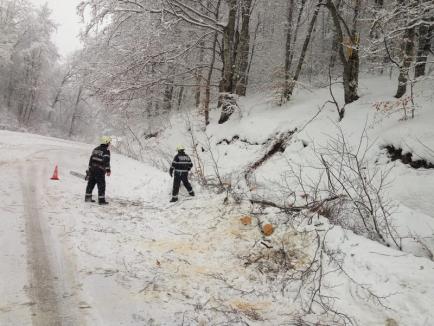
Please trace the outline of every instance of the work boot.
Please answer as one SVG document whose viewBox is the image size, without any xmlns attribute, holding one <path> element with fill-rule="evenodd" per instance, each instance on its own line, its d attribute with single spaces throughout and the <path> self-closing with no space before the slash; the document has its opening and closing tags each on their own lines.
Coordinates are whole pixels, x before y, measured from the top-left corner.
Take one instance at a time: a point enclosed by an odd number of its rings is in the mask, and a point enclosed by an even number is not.
<svg viewBox="0 0 434 326">
<path fill-rule="evenodd" d="M 177 202 L 178 200 L 178 198 L 172 197 L 173 198 L 169 201 L 172 202 Z"/>
<path fill-rule="evenodd" d="M 99 200 L 98 204 L 99 202 L 99 205 L 108 205 L 109 203 L 104 199 L 100 199 L 102 200 Z"/>
<path fill-rule="evenodd" d="M 85 196 L 85 202 L 94 202 L 96 201 L 92 199 L 92 196 Z"/>
<path fill-rule="evenodd" d="M 194 191 L 190 191 L 192 192 L 189 192 L 190 197 L 191 196 L 195 196 L 195 195 Z"/>
</svg>

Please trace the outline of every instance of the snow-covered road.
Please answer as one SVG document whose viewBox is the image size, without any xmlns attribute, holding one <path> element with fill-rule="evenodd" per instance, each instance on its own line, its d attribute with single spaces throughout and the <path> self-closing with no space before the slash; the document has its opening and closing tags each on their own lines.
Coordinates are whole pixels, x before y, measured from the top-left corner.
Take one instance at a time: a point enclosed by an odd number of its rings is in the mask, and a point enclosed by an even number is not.
<svg viewBox="0 0 434 326">
<path fill-rule="evenodd" d="M 79 293 L 76 278 L 76 266 L 72 255 L 64 255 L 67 251 L 67 243 L 58 238 L 58 234 L 52 230 L 49 219 L 49 208 L 56 197 L 56 190 L 48 186 L 51 161 L 54 157 L 60 161 L 67 160 L 72 151 L 41 137 L 23 137 L 19 134 L 7 134 L 1 145 L 2 153 L 2 167 L 0 175 L 3 187 L 1 214 L 8 228 L 2 227 L 2 247 L 6 248 L 0 270 L 4 286 L 2 293 L 2 308 L 10 313 L 0 315 L 0 324 L 13 325 L 85 325 L 79 310 Z M 37 144 L 43 139 L 47 144 Z"/>
<path fill-rule="evenodd" d="M 113 176 L 108 180 L 108 208 L 83 202 L 85 181 L 71 175 L 69 171 L 84 172 L 92 146 L 33 135 L 0 131 L 0 294 L 0 326 L 38 326 L 65 325 L 70 326 L 169 325 L 289 325 L 296 323 L 298 310 L 293 301 L 299 289 L 297 284 L 283 283 L 287 270 L 267 270 L 267 259 L 272 259 L 284 240 L 294 254 L 294 266 L 304 263 L 312 243 L 308 236 L 314 226 L 299 234 L 277 229 L 269 244 L 277 249 L 268 251 L 261 243 L 264 239 L 255 220 L 252 225 L 241 225 L 240 217 L 250 212 L 251 206 L 222 205 L 224 194 L 218 195 L 196 189 L 198 196 L 192 199 L 182 192 L 180 203 L 168 204 L 171 181 L 168 174 L 119 155 L 112 155 Z M 343 250 L 347 255 L 342 263 L 348 276 L 362 284 L 362 289 L 341 273 L 329 273 L 324 281 L 328 295 L 340 298 L 336 303 L 338 309 L 351 316 L 361 325 L 383 325 L 389 317 L 405 325 L 432 325 L 434 314 L 431 308 L 434 297 L 434 264 L 428 260 L 399 252 L 335 227 L 330 234 L 330 245 L 335 251 Z M 366 297 L 366 287 L 384 298 L 385 309 Z M 59 167 L 60 181 L 49 180 L 56 163 Z M 274 211 L 262 211 L 262 218 L 273 218 Z M 251 259 L 256 259 L 263 267 L 259 269 Z"/>
<path fill-rule="evenodd" d="M 83 202 L 85 182 L 69 174 L 69 170 L 83 172 L 86 168 L 91 146 L 33 135 L 5 132 L 0 132 L 0 148 L 2 152 L 0 176 L 2 182 L 0 214 L 1 243 L 4 249 L 1 254 L 0 278 L 7 281 L 2 283 L 0 303 L 0 325 L 134 325 L 153 324 L 172 325 L 183 319 L 189 325 L 197 316 L 195 305 L 200 306 L 211 300 L 205 294 L 225 285 L 226 276 L 238 270 L 237 275 L 243 275 L 243 268 L 239 263 L 232 240 L 238 239 L 247 246 L 251 246 L 251 240 L 260 238 L 255 226 L 245 230 L 243 235 L 227 217 L 240 215 L 238 211 L 228 212 L 226 207 L 216 208 L 222 199 L 202 194 L 193 199 L 181 194 L 181 202 L 174 205 L 168 203 L 171 180 L 167 174 L 116 154 L 112 159 L 113 175 L 108 181 L 108 199 L 111 203 L 107 208 Z M 238 295 L 217 305 L 228 306 L 230 316 L 232 305 L 244 306 Z M 60 181 L 49 180 L 55 165 L 59 165 Z M 252 294 L 251 305 L 268 307 L 272 301 L 256 303 Z M 237 276 L 241 285 L 239 291 L 243 292 L 244 277 Z M 223 313 L 218 319 L 226 320 Z"/>
</svg>

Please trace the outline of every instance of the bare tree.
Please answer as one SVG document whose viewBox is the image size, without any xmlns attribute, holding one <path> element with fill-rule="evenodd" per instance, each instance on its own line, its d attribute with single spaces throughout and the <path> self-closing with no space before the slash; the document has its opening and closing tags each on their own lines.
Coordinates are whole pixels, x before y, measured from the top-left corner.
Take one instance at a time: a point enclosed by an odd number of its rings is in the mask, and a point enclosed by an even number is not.
<svg viewBox="0 0 434 326">
<path fill-rule="evenodd" d="M 415 73 L 415 78 L 417 78 L 425 75 L 426 67 L 428 56 L 431 51 L 431 42 L 433 34 L 434 24 L 430 26 L 429 24 L 421 24 L 419 27 L 418 46 L 416 58 Z"/>
<path fill-rule="evenodd" d="M 309 24 L 308 31 L 306 35 L 300 55 L 297 66 L 292 79 L 285 88 L 286 99 L 288 100 L 292 94 L 296 84 L 300 76 L 307 52 L 314 28 L 319 13 L 320 7 L 322 0 L 319 1 L 315 9 Z"/>
<path fill-rule="evenodd" d="M 293 22 L 293 17 L 295 8 L 295 4 L 294 0 L 289 0 L 288 3 L 287 21 L 286 23 L 287 25 L 285 51 L 284 79 L 284 89 L 282 93 L 282 98 L 281 103 L 289 100 L 292 94 L 293 90 L 293 83 L 297 81 L 298 76 L 294 76 L 294 80 L 291 80 L 291 67 L 295 51 L 295 47 L 297 40 L 302 15 L 306 4 L 306 0 L 302 0 L 300 6 L 296 22 L 294 29 Z M 315 10 L 312 20 L 316 20 L 317 15 Z M 308 35 L 306 39 L 310 39 L 310 35 Z M 315 24 L 315 21 L 312 22 Z M 304 62 L 304 55 L 303 60 Z"/>
<path fill-rule="evenodd" d="M 333 0 L 327 0 L 325 5 L 329 10 L 334 24 L 338 46 L 338 53 L 344 68 L 343 74 L 344 94 L 346 104 L 354 102 L 359 98 L 358 93 L 359 65 L 359 52 L 360 34 L 358 30 L 358 22 L 362 1 L 356 0 L 354 3 L 353 9 L 352 26 L 343 18 Z"/>
<path fill-rule="evenodd" d="M 250 47 L 250 19 L 252 11 L 252 0 L 242 0 L 241 5 L 241 29 L 239 33 L 239 40 L 238 47 L 236 53 L 234 82 L 235 86 L 235 92 L 237 95 L 244 96 L 246 95 L 247 87 L 247 82 L 248 78 L 247 74 L 248 70 Z"/>
</svg>

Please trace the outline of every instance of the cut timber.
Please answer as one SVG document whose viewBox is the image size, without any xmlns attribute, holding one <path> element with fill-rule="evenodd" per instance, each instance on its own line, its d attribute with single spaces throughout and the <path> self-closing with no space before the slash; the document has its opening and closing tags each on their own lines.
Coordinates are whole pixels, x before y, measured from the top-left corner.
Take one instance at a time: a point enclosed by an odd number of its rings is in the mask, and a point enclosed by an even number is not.
<svg viewBox="0 0 434 326">
<path fill-rule="evenodd" d="M 274 230 L 274 228 L 272 224 L 265 224 L 262 229 L 262 231 L 265 236 L 269 236 L 273 234 Z"/>
<path fill-rule="evenodd" d="M 241 223 L 244 225 L 251 225 L 252 223 L 252 218 L 249 216 L 245 216 L 241 218 L 240 219 Z"/>
</svg>

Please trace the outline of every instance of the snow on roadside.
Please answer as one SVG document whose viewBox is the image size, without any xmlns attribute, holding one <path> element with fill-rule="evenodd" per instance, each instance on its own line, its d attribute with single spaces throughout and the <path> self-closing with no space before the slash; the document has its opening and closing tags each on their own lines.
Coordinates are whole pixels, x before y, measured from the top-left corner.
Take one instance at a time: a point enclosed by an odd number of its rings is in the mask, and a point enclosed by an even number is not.
<svg viewBox="0 0 434 326">
<path fill-rule="evenodd" d="M 389 317 L 401 325 L 434 325 L 434 313 L 431 308 L 434 297 L 434 262 L 389 248 L 336 226 L 332 227 L 326 219 L 314 219 L 312 224 L 300 224 L 297 230 L 287 230 L 288 217 L 272 209 L 263 210 L 253 217 L 253 225 L 243 225 L 239 218 L 251 212 L 251 205 L 232 206 L 223 204 L 224 194 L 216 195 L 194 184 L 197 197 L 191 198 L 183 191 L 179 204 L 168 204 L 171 180 L 167 173 L 119 155 L 112 155 L 113 176 L 108 179 L 108 199 L 112 203 L 106 208 L 83 202 L 85 182 L 72 175 L 68 171 L 84 172 L 92 146 L 39 136 L 0 131 L 2 199 L 0 226 L 0 240 L 6 250 L 1 254 L 0 277 L 9 281 L 1 289 L 6 295 L 0 299 L 0 325 L 30 325 L 35 308 L 29 297 L 29 286 L 32 282 L 27 271 L 28 243 L 24 233 L 26 220 L 23 207 L 28 204 L 22 194 L 27 183 L 37 188 L 38 210 L 52 254 L 53 271 L 61 281 L 55 282 L 58 298 L 69 317 L 78 315 L 86 325 L 205 325 L 226 324 L 275 325 L 296 323 L 300 311 L 297 298 L 299 282 L 290 282 L 286 277 L 304 266 L 315 251 L 315 234 L 324 235 L 328 229 L 325 245 L 328 251 L 337 253 L 339 266 L 332 264 L 325 269 L 323 294 L 337 299 L 331 301 L 333 309 L 349 316 L 359 325 L 384 325 Z M 314 96 L 299 96 L 285 108 L 277 108 L 258 97 L 251 97 L 243 103 L 243 115 L 222 126 L 211 125 L 208 131 L 221 173 L 238 176 L 245 167 L 263 154 L 263 146 L 275 133 L 299 128 L 311 119 L 325 99 L 328 90 L 318 90 Z M 377 123 L 368 123 L 369 131 L 376 143 L 369 155 L 370 160 L 379 165 L 394 166 L 394 181 L 387 194 L 397 202 L 394 218 L 404 232 L 413 232 L 432 239 L 433 220 L 431 195 L 433 174 L 430 170 L 412 170 L 398 162 L 389 163 L 379 146 L 399 139 L 403 124 L 411 128 L 413 135 L 434 139 L 424 124 L 434 119 L 424 102 L 415 120 L 408 122 L 397 121 L 396 116 Z M 334 131 L 336 113 L 328 106 L 321 115 L 293 138 L 284 153 L 279 153 L 258 169 L 256 179 L 266 194 L 274 184 L 275 196 L 283 196 L 278 185 L 289 161 L 297 163 L 311 162 L 315 157 L 312 144 L 323 143 L 322 137 Z M 372 103 L 383 95 L 380 78 L 362 86 L 364 95 L 359 102 L 349 107 L 342 128 L 352 143 L 356 142 L 363 128 L 361 122 L 373 113 Z M 180 128 L 165 131 L 158 140 L 168 151 L 184 139 L 188 145 L 189 133 Z M 288 245 L 292 253 L 291 268 L 280 266 L 276 259 L 282 244 Z M 275 233 L 266 239 L 260 232 L 259 221 L 269 221 L 277 226 Z M 331 325 L 337 324 L 321 315 L 317 305 L 309 319 Z M 55 164 L 59 165 L 62 179 L 58 182 L 47 181 Z M 24 179 L 20 169 L 30 172 L 35 165 L 37 177 Z M 229 144 L 215 145 L 223 139 L 232 140 L 234 135 L 240 138 Z M 376 122 L 375 112 L 369 122 Z M 206 170 L 212 174 L 212 163 Z"/>
<path fill-rule="evenodd" d="M 327 144 L 338 133 L 337 114 L 333 105 L 328 105 L 317 115 L 319 108 L 329 99 L 328 88 L 309 92 L 303 91 L 284 107 L 280 108 L 270 103 L 269 99 L 256 95 L 243 99 L 240 104 L 242 111 L 238 112 L 224 125 L 216 124 L 219 112 L 211 112 L 212 120 L 205 136 L 198 128 L 195 132 L 195 136 L 199 142 L 199 152 L 204 162 L 206 175 L 213 176 L 214 172 L 210 159 L 210 150 L 218 165 L 220 174 L 235 185 L 239 182 L 240 171 L 244 171 L 253 162 L 262 156 L 268 141 L 278 133 L 297 129 L 299 130 L 290 141 L 284 153 L 277 153 L 256 171 L 253 178 L 256 183 L 254 193 L 259 198 L 263 197 L 285 202 L 291 192 L 298 188 L 296 184 L 289 182 L 285 175 L 291 165 L 296 168 L 301 167 L 303 177 L 316 179 L 318 156 L 315 151 Z M 413 159 L 423 159 L 433 162 L 434 136 L 432 125 L 434 118 L 432 107 L 432 82 L 428 81 L 416 85 L 415 92 L 416 110 L 414 119 L 402 120 L 404 114 L 399 100 L 392 97 L 394 86 L 384 77 L 368 78 L 361 81 L 361 99 L 346 108 L 346 116 L 339 126 L 351 147 L 357 148 L 361 135 L 366 134 L 370 146 L 366 156 L 369 163 L 379 169 L 384 170 L 392 169 L 385 195 L 392 204 L 392 222 L 401 238 L 406 252 L 429 258 L 434 250 L 434 216 L 431 196 L 434 179 L 433 170 L 421 169 L 415 170 L 399 162 L 390 162 L 383 147 L 390 145 L 403 149 L 403 153 L 409 152 L 413 153 Z M 168 128 L 157 140 L 161 146 L 172 147 L 182 139 L 189 145 L 191 134 L 181 128 L 174 129 Z M 421 318 L 415 324 L 429 324 L 433 317 L 427 317 L 426 322 Z M 185 124 L 185 117 L 175 117 L 178 126 Z M 404 279 L 410 271 L 406 270 L 398 279 Z M 406 321 L 411 324 L 411 308 Z M 369 260 L 376 261 L 376 257 L 368 254 Z M 339 89 L 335 89 L 338 98 L 342 98 Z M 372 284 L 378 285 L 374 278 Z M 432 297 L 432 288 L 428 292 Z"/>
</svg>

